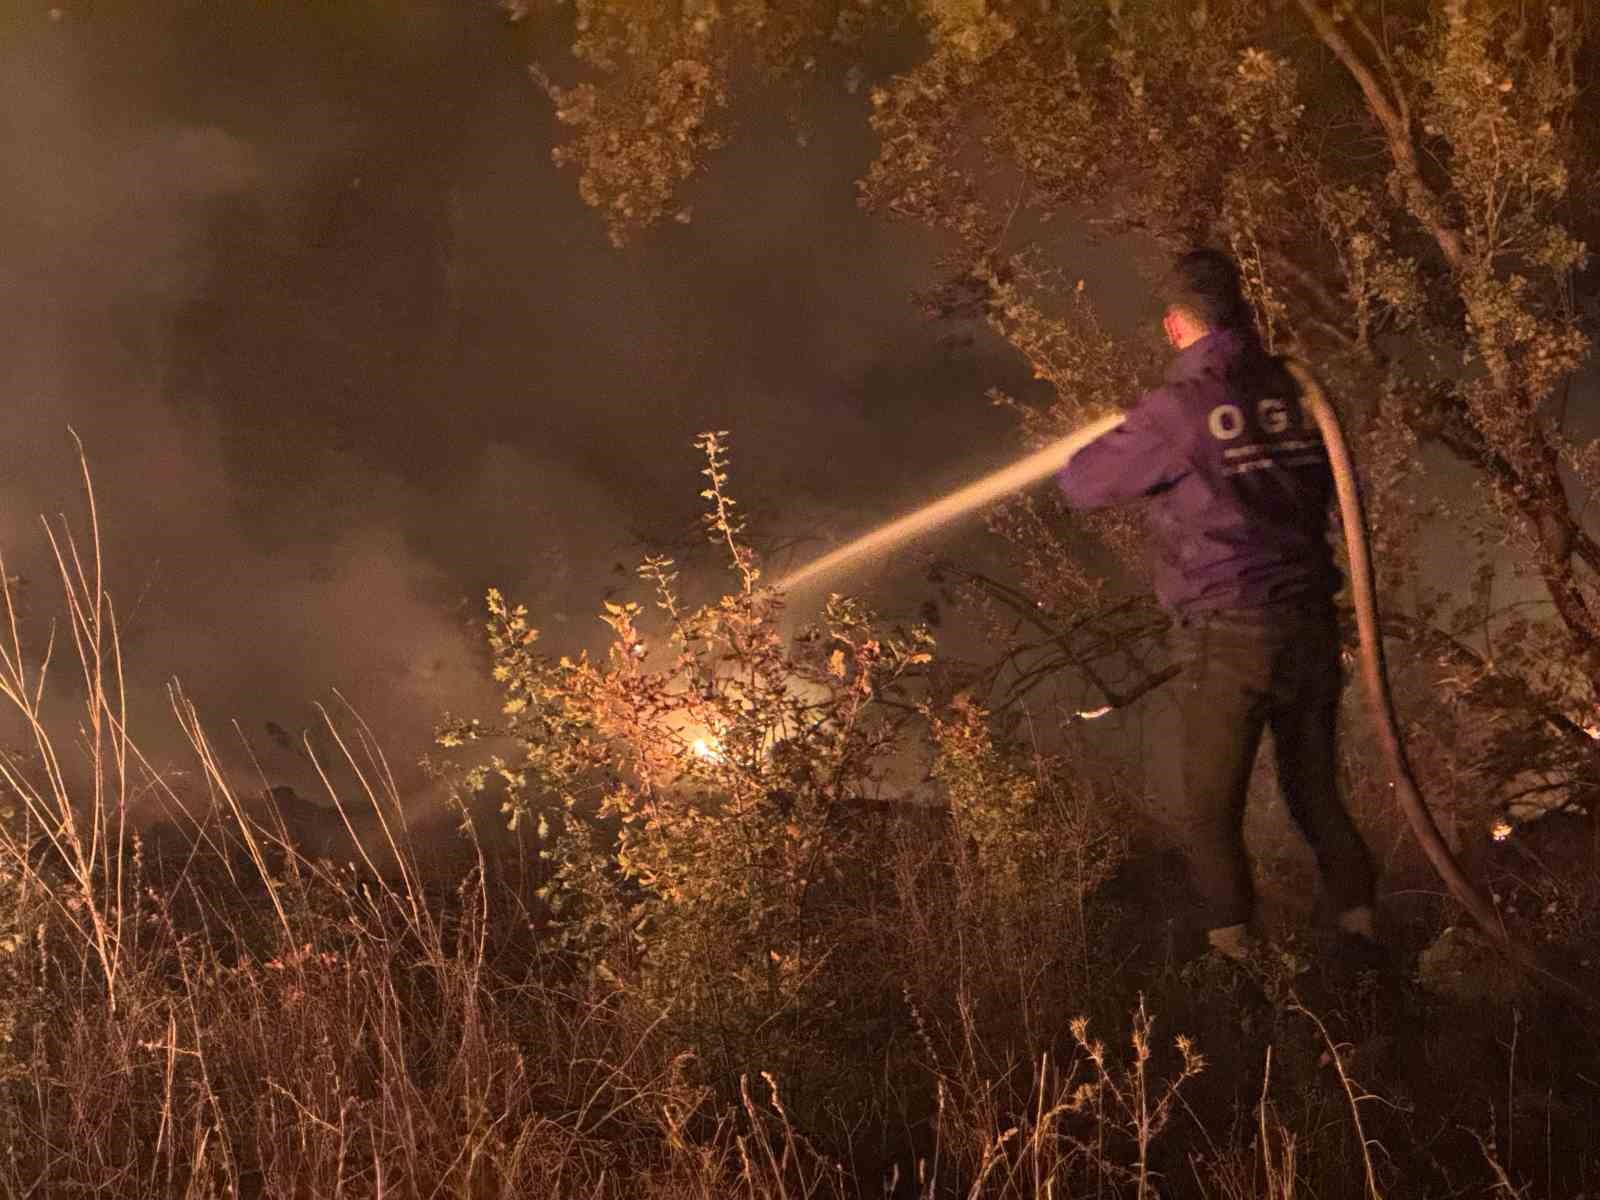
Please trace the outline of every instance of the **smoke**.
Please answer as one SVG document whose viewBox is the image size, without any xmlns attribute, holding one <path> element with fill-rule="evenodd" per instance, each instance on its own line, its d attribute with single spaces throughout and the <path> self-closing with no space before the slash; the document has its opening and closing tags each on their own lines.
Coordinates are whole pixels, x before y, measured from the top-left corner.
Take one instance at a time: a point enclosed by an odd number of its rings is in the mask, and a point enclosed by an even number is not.
<svg viewBox="0 0 1600 1200">
<path fill-rule="evenodd" d="M 310 789 L 315 776 L 301 756 L 262 734 L 270 722 L 293 742 L 335 687 L 366 715 L 406 765 L 443 711 L 489 707 L 476 625 L 461 602 L 501 560 L 454 579 L 462 557 L 428 554 L 463 524 L 462 551 L 503 538 L 526 546 L 526 562 L 504 582 L 521 587 L 535 563 L 573 560 L 609 515 L 603 495 L 494 445 L 445 463 L 455 495 L 442 507 L 424 455 L 400 464 L 338 443 L 341 418 L 355 441 L 397 426 L 415 428 L 416 393 L 384 394 L 356 374 L 367 362 L 407 353 L 408 321 L 370 308 L 372 281 L 395 261 L 352 262 L 351 303 L 318 318 L 316 299 L 339 285 L 315 272 L 330 167 L 358 153 L 366 135 L 360 113 L 332 122 L 339 105 L 315 89 L 289 89 L 303 125 L 263 132 L 261 119 L 228 126 L 203 103 L 172 106 L 170 93 L 206 84 L 203 65 L 161 55 L 161 14 L 142 32 L 129 14 L 69 10 L 55 18 L 12 14 L 0 76 L 9 104 L 0 208 L 5 210 L 1 436 L 9 452 L 0 512 L 0 543 L 36 637 L 59 605 L 47 543 L 34 514 L 64 512 L 81 540 L 89 533 L 70 429 L 81 435 L 99 499 L 106 579 L 119 613 L 137 739 L 163 763 L 186 758 L 163 684 L 177 678 L 211 723 L 228 760 L 240 766 L 251 756 L 226 727 L 237 718 L 270 779 Z M 537 600 L 552 590 L 548 578 L 529 587 Z"/>
<path fill-rule="evenodd" d="M 0 156 L 0 434 L 9 466 L 0 481 L 0 546 L 37 630 L 57 607 L 37 513 L 65 513 L 83 530 L 84 507 L 69 427 L 81 435 L 99 498 L 107 579 L 121 616 L 137 738 L 163 762 L 187 758 L 162 685 L 178 678 L 235 765 L 251 759 L 226 726 L 236 719 L 270 782 L 316 791 L 309 765 L 291 747 L 335 689 L 367 718 L 402 772 L 423 751 L 442 712 L 494 712 L 481 641 L 482 591 L 493 584 L 527 605 L 557 653 L 596 645 L 601 598 L 640 591 L 630 569 L 646 545 L 689 550 L 688 588 L 703 593 L 724 581 L 698 566 L 696 431 L 732 430 L 735 487 L 760 539 L 810 539 L 790 563 L 1005 457 L 1014 445 L 1007 421 L 981 404 L 983 388 L 1005 380 L 997 347 L 943 344 L 906 301 L 927 279 L 928 247 L 856 210 L 852 184 L 871 153 L 857 95 L 822 95 L 806 153 L 780 119 L 751 118 L 693 195 L 698 217 L 619 255 L 547 155 L 557 130 L 525 73 L 526 49 L 486 6 L 342 0 L 302 7 L 134 1 L 10 7 L 0 54 L 7 152 Z M 554 28 L 540 53 L 561 53 Z"/>
</svg>

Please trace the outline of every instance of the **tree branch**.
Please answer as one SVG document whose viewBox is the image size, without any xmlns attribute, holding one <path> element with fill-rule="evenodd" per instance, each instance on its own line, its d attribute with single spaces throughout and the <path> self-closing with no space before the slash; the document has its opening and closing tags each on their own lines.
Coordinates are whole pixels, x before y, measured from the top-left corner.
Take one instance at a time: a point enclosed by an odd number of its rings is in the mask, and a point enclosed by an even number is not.
<svg viewBox="0 0 1600 1200">
<path fill-rule="evenodd" d="M 1563 713 L 1553 710 L 1520 678 L 1492 670 L 1477 652 L 1433 624 L 1405 614 L 1385 612 L 1380 620 L 1385 635 L 1415 645 L 1419 651 L 1453 667 L 1479 673 L 1521 706 L 1588 753 L 1595 752 L 1596 742 L 1581 726 Z"/>
<path fill-rule="evenodd" d="M 1019 686 L 1014 686 L 1004 703 L 1010 703 L 1055 671 L 1069 665 L 1081 671 L 1114 709 L 1125 707 L 1179 673 L 1180 668 L 1173 666 L 1148 674 L 1127 691 L 1117 689 L 1094 667 L 1094 660 L 1119 649 L 1125 649 L 1125 642 L 1160 631 L 1158 626 L 1137 630 L 1131 638 L 1082 653 L 1073 644 L 1073 635 L 1092 624 L 1137 608 L 1146 597 L 1131 597 L 1077 619 L 1067 626 L 1059 626 L 1024 592 L 981 573 L 944 563 L 939 568 L 979 588 L 1002 603 L 1045 635 L 1047 642 L 1059 648 L 1063 657 L 1019 673 Z M 1001 660 L 1002 665 L 1015 659 L 1014 652 Z"/>
<path fill-rule="evenodd" d="M 1529 479 L 1510 460 L 1493 448 L 1465 415 L 1465 407 L 1446 389 L 1437 389 L 1429 396 L 1430 411 L 1411 410 L 1407 418 L 1420 435 L 1434 438 L 1464 462 L 1482 471 L 1506 496 L 1511 497 L 1539 533 L 1542 549 L 1581 560 L 1589 569 L 1600 576 L 1600 545 L 1572 514 L 1556 467 L 1548 461 L 1538 479 Z M 1554 448 L 1547 447 L 1547 458 Z"/>
<path fill-rule="evenodd" d="M 1358 338 L 1342 325 L 1348 306 L 1311 272 L 1280 250 L 1270 250 L 1267 257 L 1275 270 L 1287 276 L 1303 294 L 1312 322 L 1336 339 L 1346 351 L 1363 351 Z M 1371 349 L 1365 349 L 1366 356 L 1371 357 Z"/>
<path fill-rule="evenodd" d="M 1418 160 L 1403 96 L 1389 96 L 1372 71 L 1340 30 L 1330 10 L 1316 0 L 1297 0 L 1297 4 L 1310 21 L 1320 39 L 1339 60 L 1361 88 L 1369 109 L 1382 127 L 1411 212 L 1432 236 L 1453 271 L 1460 271 L 1466 262 L 1461 234 L 1447 221 L 1439 198 L 1423 177 Z"/>
<path fill-rule="evenodd" d="M 1401 118 L 1409 129 L 1410 119 L 1409 103 L 1394 66 L 1393 59 L 1382 40 L 1378 38 L 1350 0 L 1338 0 L 1339 6 L 1345 17 L 1368 43 L 1387 77 L 1394 102 Z"/>
</svg>

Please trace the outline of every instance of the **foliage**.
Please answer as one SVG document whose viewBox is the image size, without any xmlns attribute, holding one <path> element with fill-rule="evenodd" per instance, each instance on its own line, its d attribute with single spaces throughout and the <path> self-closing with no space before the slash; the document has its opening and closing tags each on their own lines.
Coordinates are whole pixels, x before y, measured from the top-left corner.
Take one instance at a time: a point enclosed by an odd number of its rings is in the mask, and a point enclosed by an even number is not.
<svg viewBox="0 0 1600 1200">
<path fill-rule="evenodd" d="M 603 216 L 611 242 L 619 248 L 641 230 L 669 216 L 683 223 L 691 220 L 691 208 L 676 198 L 679 188 L 705 157 L 723 144 L 729 93 L 737 77 L 753 75 L 768 84 L 794 84 L 817 77 L 820 62 L 859 47 L 868 30 L 895 29 L 907 14 L 906 0 L 803 0 L 799 3 L 769 3 L 765 0 L 694 0 L 688 4 L 602 0 L 580 0 L 573 8 L 572 55 L 595 76 L 565 87 L 542 64 L 531 67 L 533 77 L 552 103 L 559 122 L 575 131 L 571 139 L 553 149 L 555 163 L 577 170 L 580 197 Z M 533 6 L 528 0 L 503 0 L 502 7 L 517 21 L 529 16 Z"/>
<path fill-rule="evenodd" d="M 940 232 L 949 282 L 923 299 L 937 317 L 983 320 L 1023 356 L 1044 386 L 1017 402 L 1032 440 L 1133 396 L 1150 354 L 1103 331 L 1079 281 L 1056 270 L 1029 241 L 1047 220 L 1071 220 L 1171 249 L 1201 242 L 1225 246 L 1238 257 L 1268 345 L 1312 357 L 1343 399 L 1367 485 L 1384 593 L 1419 666 L 1442 635 L 1479 660 L 1482 670 L 1447 692 L 1497 723 L 1539 732 L 1523 753 L 1557 759 L 1593 785 L 1593 745 L 1581 732 L 1600 697 L 1600 547 L 1584 518 L 1600 477 L 1598 444 L 1574 435 L 1567 399 L 1589 356 L 1593 324 L 1577 294 L 1597 220 L 1597 126 L 1581 119 L 1581 94 L 1594 83 L 1593 12 L 1585 6 L 1482 0 L 1374 4 L 1363 0 L 1170 4 L 1145 0 L 1043 6 L 995 0 L 922 0 L 909 10 L 927 36 L 919 61 L 871 87 L 867 118 L 880 146 L 859 187 L 866 207 Z M 1138 534 L 1125 518 L 1076 520 L 1045 499 L 1014 505 L 995 524 L 1017 549 L 1021 604 L 984 591 L 984 602 L 1028 626 L 1027 605 L 1040 604 L 1058 629 L 1076 614 L 1104 610 L 1106 600 L 1063 529 L 1088 527 L 1131 562 Z M 1431 524 L 1469 547 L 1499 600 L 1494 608 L 1430 587 L 1418 556 L 1419 533 Z M 748 51 L 759 59 L 789 44 L 747 26 Z M 789 18 L 820 37 L 826 22 L 800 5 Z M 1445 450 L 1454 465 L 1423 470 L 1428 447 Z M 1491 762 L 1469 751 L 1460 768 L 1491 775 Z M 613 21 L 624 22 L 634 3 L 609 0 Z"/>
<path fill-rule="evenodd" d="M 1351 1028 L 1338 999 L 1319 1015 L 1298 1006 L 1337 1063 L 1334 1074 L 1278 1068 L 1270 1090 L 1253 1079 L 1258 1034 L 1237 1027 L 1246 979 L 1226 986 L 1129 959 L 1096 920 L 1105 875 L 1121 850 L 1105 818 L 1128 797 L 1106 794 L 1078 759 L 1030 754 L 999 737 L 976 705 L 898 710 L 892 687 L 912 688 L 925 640 L 876 628 L 841 599 L 829 606 L 828 633 L 774 642 L 779 611 L 737 533 L 720 437 L 707 440 L 711 531 L 731 552 L 737 587 L 697 609 L 663 599 L 665 655 L 638 654 L 642 613 L 608 609 L 616 652 L 598 664 L 541 660 L 524 617 L 498 602 L 492 630 L 525 763 L 490 759 L 466 781 L 508 785 L 511 815 L 570 817 L 576 848 L 553 846 L 555 930 L 520 856 L 462 805 L 465 869 L 424 874 L 415 809 L 396 791 L 374 734 L 352 714 L 326 725 L 342 764 L 321 761 L 330 818 L 351 834 L 335 865 L 292 840 L 272 792 L 255 804 L 224 771 L 195 709 L 175 690 L 174 712 L 194 751 L 192 772 L 156 770 L 122 719 L 98 742 L 64 699 L 120 715 L 123 680 L 91 669 L 117 637 L 109 595 L 68 534 L 59 543 L 67 609 L 106 613 L 98 634 L 74 641 L 77 672 L 44 670 L 50 642 L 18 627 L 7 669 L 31 686 L 4 696 L 33 740 L 7 757 L 4 795 L 18 819 L 0 824 L 1 989 L 10 1035 L 0 1067 L 0 1189 L 9 1194 L 163 1197 L 346 1195 L 798 1200 L 888 1191 L 921 1199 L 1020 1200 L 1047 1194 L 1250 1196 L 1263 1154 L 1272 1194 L 1348 1194 L 1381 1137 L 1387 1194 L 1546 1184 L 1552 1195 L 1592 1191 L 1600 1168 L 1593 1143 L 1592 1028 L 1561 1028 L 1559 1011 L 1511 1031 L 1510 1067 L 1501 1077 L 1502 1013 L 1427 1012 L 1416 1102 L 1376 1105 L 1375 1066 L 1337 1038 Z M 925 732 L 933 755 L 938 805 L 869 804 L 891 791 L 887 765 Z M 799 836 L 764 816 L 750 779 L 790 786 Z M 810 829 L 810 851 L 836 864 L 805 896 L 785 851 Z M 1152 1010 L 1210 1024 L 1204 1073 L 1197 1041 L 1154 1038 Z M 813 975 L 794 983 L 749 969 L 781 937 Z M 1283 1150 L 1270 1154 L 1226 1118 L 1244 1095 Z M 712 754 L 683 753 L 687 710 L 725 738 Z M 488 750 L 495 725 L 465 721 L 449 730 L 460 752 Z M 168 821 L 123 826 L 132 793 L 155 799 Z M 722 922 L 698 934 L 712 966 L 683 960 L 690 917 Z M 1430 1086 L 1439 1060 L 1463 1063 L 1449 1090 Z M 1089 1031 L 1129 1028 L 1121 1055 Z M 674 1004 L 669 970 L 681 970 L 690 1005 Z M 665 563 L 648 568 L 664 596 L 674 594 Z M 1487 1161 L 1475 1171 L 1459 1151 L 1476 1141 Z M 1274 1048 L 1292 1063 L 1293 1035 L 1279 1028 Z M 706 687 L 684 711 L 683 680 Z M 665 716 L 668 735 L 630 725 Z M 686 1012 L 715 1000 L 740 1012 Z M 1127 977 L 1145 972 L 1153 1005 Z M 558 874 L 581 859 L 593 873 Z"/>
<path fill-rule="evenodd" d="M 957 702 L 947 716 L 933 718 L 931 734 L 936 748 L 932 776 L 941 784 L 949 808 L 955 850 L 954 893 L 959 919 L 983 934 L 999 968 L 1004 959 L 1080 923 L 1087 899 L 1113 874 L 1121 859 L 1121 834 L 1096 791 L 1076 776 L 1072 763 L 1060 757 L 1035 755 L 1030 762 L 997 746 L 988 714 L 967 702 Z M 1077 931 L 1080 949 L 1090 940 L 1087 929 Z"/>
<path fill-rule="evenodd" d="M 452 744 L 512 738 L 520 753 L 467 772 L 468 787 L 503 787 L 509 821 L 537 820 L 550 877 L 544 894 L 554 932 L 586 970 L 621 987 L 673 1036 L 693 1043 L 710 1077 L 728 1081 L 751 1059 L 791 1077 L 811 1077 L 852 1043 L 883 1038 L 885 1010 L 906 1005 L 923 1033 L 893 1053 L 914 1053 L 953 1098 L 989 1095 L 1039 1029 L 1064 1028 L 1091 990 L 1092 896 L 1121 860 L 1106 796 L 1065 758 L 1032 753 L 996 737 L 986 712 L 959 698 L 946 709 L 932 706 L 923 676 L 933 654 L 926 630 L 885 629 L 852 600 L 830 596 L 817 622 L 786 636 L 781 598 L 765 586 L 728 491 L 725 434 L 703 434 L 707 534 L 726 554 L 736 586 L 717 601 L 689 607 L 680 596 L 671 562 L 652 557 L 640 571 L 655 592 L 657 636 L 641 604 L 609 603 L 600 617 L 612 635 L 603 659 L 543 657 L 524 613 L 491 593 L 489 636 L 505 698 L 502 724 L 460 723 L 445 733 Z M 790 1100 L 814 1115 L 820 1090 L 812 1083 Z M 961 962 L 962 985 L 950 995 L 948 956 Z M 1056 966 L 1042 977 L 1035 957 L 1042 947 Z M 975 1057 L 973 1029 L 995 1048 Z"/>
<path fill-rule="evenodd" d="M 759 1028 L 789 1037 L 794 1014 L 822 1006 L 815 993 L 834 976 L 823 967 L 851 935 L 836 911 L 875 853 L 861 814 L 883 796 L 894 760 L 906 754 L 906 726 L 919 719 L 909 691 L 933 646 L 925 629 L 883 630 L 859 605 L 835 595 L 815 624 L 786 639 L 781 598 L 763 584 L 726 487 L 725 434 L 711 433 L 699 443 L 707 456 L 707 532 L 727 553 L 737 587 L 716 602 L 687 607 L 670 560 L 649 558 L 640 570 L 655 592 L 660 644 L 647 631 L 647 613 L 639 603 L 608 603 L 602 617 L 612 636 L 604 659 L 539 657 L 524 612 L 490 595 L 495 674 L 506 690 L 503 729 L 523 750 L 515 764 L 497 763 L 514 821 L 536 810 L 552 873 L 548 895 L 570 944 L 607 974 L 638 980 L 653 1005 L 718 1041 L 749 1038 Z"/>
</svg>

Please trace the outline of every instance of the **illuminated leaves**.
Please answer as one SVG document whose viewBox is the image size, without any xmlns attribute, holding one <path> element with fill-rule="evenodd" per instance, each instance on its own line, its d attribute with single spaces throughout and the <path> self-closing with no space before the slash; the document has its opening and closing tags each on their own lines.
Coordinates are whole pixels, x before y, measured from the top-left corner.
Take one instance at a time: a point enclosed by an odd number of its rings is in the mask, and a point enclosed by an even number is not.
<svg viewBox="0 0 1600 1200">
<path fill-rule="evenodd" d="M 923 0 L 924 17 L 931 29 L 935 45 L 946 48 L 971 64 L 983 63 L 1016 36 L 1016 26 L 986 0 Z"/>
<path fill-rule="evenodd" d="M 555 106 L 557 120 L 574 130 L 573 139 L 555 148 L 551 155 L 557 164 L 579 170 L 579 193 L 584 202 L 602 213 L 613 245 L 621 247 L 636 230 L 649 226 L 675 210 L 687 219 L 687 211 L 674 206 L 676 190 L 705 156 L 723 143 L 713 124 L 714 113 L 725 107 L 728 99 L 716 67 L 692 58 L 678 58 L 624 88 L 605 88 L 589 82 L 565 89 L 536 67 L 532 75 Z"/>
<path fill-rule="evenodd" d="M 785 637 L 782 599 L 762 585 L 727 492 L 726 433 L 714 432 L 696 441 L 707 461 L 708 533 L 728 548 L 737 586 L 713 602 L 690 608 L 678 597 L 671 561 L 649 558 L 639 573 L 656 591 L 654 614 L 636 602 L 606 601 L 599 616 L 612 635 L 604 656 L 551 659 L 536 653 L 525 613 L 491 592 L 489 636 L 503 697 L 501 728 L 445 731 L 455 747 L 494 733 L 521 749 L 510 761 L 492 756 L 467 774 L 467 787 L 500 792 L 513 825 L 536 816 L 541 854 L 552 879 L 543 893 L 569 946 L 591 963 L 634 981 L 651 1001 L 693 1023 L 713 1014 L 758 1025 L 800 1003 L 830 947 L 819 935 L 818 906 L 845 869 L 874 855 L 851 808 L 878 793 L 888 758 L 899 752 L 916 712 L 903 693 L 931 658 L 931 640 L 923 629 L 885 631 L 860 604 L 831 596 L 816 627 Z M 646 633 L 672 653 L 651 655 Z"/>
<path fill-rule="evenodd" d="M 1374 335 L 1386 329 L 1406 330 L 1421 311 L 1424 295 L 1416 259 L 1395 252 L 1391 210 L 1383 194 L 1352 185 L 1337 187 L 1324 185 L 1313 192 L 1312 203 L 1317 222 L 1337 258 L 1344 285 L 1344 298 L 1349 302 L 1358 346 L 1367 351 Z"/>
<path fill-rule="evenodd" d="M 1594 18 L 1572 5 L 1460 0 L 1430 7 L 1264 0 L 1178 5 L 1156 0 L 1042 6 L 997 0 L 926 0 L 886 5 L 743 2 L 683 6 L 584 0 L 576 50 L 594 77 L 551 96 L 574 139 L 563 152 L 618 239 L 674 212 L 679 185 L 717 143 L 736 55 L 798 80 L 821 77 L 832 45 L 914 16 L 929 33 L 925 55 L 895 77 L 870 81 L 868 120 L 880 146 L 859 187 L 865 207 L 939 232 L 947 281 L 923 297 L 938 318 L 983 322 L 1014 349 L 1043 388 L 998 400 L 1017 412 L 1025 441 L 1035 444 L 1133 396 L 1155 376 L 1147 347 L 1104 330 L 1079 279 L 1024 248 L 1043 220 L 1090 221 L 1158 253 L 1203 242 L 1235 253 L 1270 346 L 1311 356 L 1334 383 L 1357 439 L 1386 597 L 1419 597 L 1416 544 L 1424 520 L 1450 521 L 1454 535 L 1543 582 L 1555 616 L 1525 638 L 1547 649 L 1566 682 L 1541 694 L 1569 694 L 1575 661 L 1600 678 L 1600 549 L 1581 519 L 1600 480 L 1596 453 L 1558 428 L 1570 386 L 1592 349 L 1572 280 L 1589 260 L 1578 222 L 1594 206 L 1600 126 L 1582 115 L 1583 40 Z M 1080 522 L 1043 493 L 999 509 L 990 524 L 1011 542 L 1013 575 L 1030 598 L 1063 613 L 1094 603 L 1104 580 L 1075 554 L 1082 528 L 1094 528 L 1131 566 L 1141 559 L 1137 521 L 1124 512 Z M 756 640 L 765 618 L 748 614 L 760 587 L 721 468 L 722 435 L 707 435 L 708 534 L 727 545 L 742 582 L 714 618 Z M 1473 487 L 1439 490 L 1421 467 L 1428 444 L 1443 445 L 1472 473 Z M 854 688 L 862 677 L 855 645 L 829 648 L 818 667 L 829 687 Z M 675 645 L 689 646 L 712 618 L 672 612 Z M 1417 614 L 1447 612 L 1415 599 Z"/>
<path fill-rule="evenodd" d="M 956 839 L 963 853 L 955 868 L 959 904 L 970 910 L 1016 914 L 1039 911 L 1041 881 L 1066 878 L 1060 859 L 1063 846 L 1077 847 L 1078 863 L 1068 896 L 1088 894 L 1115 871 L 1124 847 L 1119 834 L 1105 821 L 1106 813 L 1066 782 L 1072 774 L 1059 763 L 1037 755 L 1031 763 L 996 746 L 986 711 L 971 703 L 956 703 L 948 713 L 931 720 L 936 753 L 932 770 L 949 805 Z"/>
<path fill-rule="evenodd" d="M 1568 7 L 1550 4 L 1541 20 L 1537 9 L 1517 10 L 1485 0 L 1449 4 L 1426 50 L 1413 64 L 1424 85 L 1422 117 L 1427 131 L 1443 140 L 1452 158 L 1451 184 L 1470 238 L 1480 255 L 1510 250 L 1549 217 L 1542 206 L 1563 196 L 1569 183 L 1564 140 L 1556 132 L 1571 120 L 1575 98 L 1574 59 L 1579 42 Z"/>
<path fill-rule="evenodd" d="M 1300 98 L 1297 73 L 1289 60 L 1254 46 L 1249 46 L 1240 51 L 1234 74 L 1223 84 L 1224 111 L 1233 124 L 1240 152 L 1248 152 L 1266 137 L 1278 151 L 1286 150 L 1297 133 L 1306 107 Z"/>
<path fill-rule="evenodd" d="M 790 4 L 762 0 L 577 0 L 573 12 L 572 56 L 588 73 L 581 82 L 564 86 L 542 65 L 530 70 L 571 136 L 553 151 L 556 163 L 576 170 L 581 198 L 601 214 L 612 244 L 619 246 L 667 218 L 686 223 L 692 216 L 677 194 L 682 184 L 725 142 L 722 123 L 734 78 L 771 82 L 815 79 L 821 56 L 855 44 L 866 34 L 896 28 L 917 5 L 911 0 L 796 0 Z"/>
</svg>

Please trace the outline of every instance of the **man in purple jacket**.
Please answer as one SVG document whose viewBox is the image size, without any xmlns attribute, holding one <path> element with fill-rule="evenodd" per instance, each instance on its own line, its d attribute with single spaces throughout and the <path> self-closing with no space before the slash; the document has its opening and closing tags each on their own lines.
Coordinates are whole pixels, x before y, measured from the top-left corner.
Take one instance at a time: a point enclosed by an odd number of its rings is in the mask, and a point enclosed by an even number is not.
<svg viewBox="0 0 1600 1200">
<path fill-rule="evenodd" d="M 1247 791 L 1263 727 L 1271 727 L 1284 803 L 1314 852 L 1341 933 L 1374 946 L 1373 863 L 1337 792 L 1336 718 L 1343 681 L 1339 636 L 1332 599 L 1340 584 L 1327 537 L 1333 481 L 1320 434 L 1298 402 L 1296 384 L 1260 344 L 1234 261 L 1217 251 L 1196 250 L 1179 258 L 1164 287 L 1164 330 L 1176 353 L 1161 386 L 1141 396 L 1122 426 L 1082 449 L 1058 478 L 1068 504 L 1081 509 L 1147 499 L 1157 597 L 1175 618 L 1175 648 L 1185 667 L 1179 678 L 1183 804 L 1179 830 L 1213 947 L 1232 958 L 1245 958 L 1253 945 L 1254 889 L 1242 833 Z"/>
</svg>

